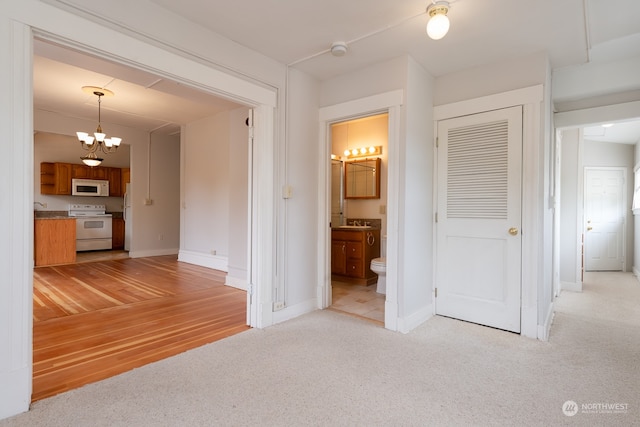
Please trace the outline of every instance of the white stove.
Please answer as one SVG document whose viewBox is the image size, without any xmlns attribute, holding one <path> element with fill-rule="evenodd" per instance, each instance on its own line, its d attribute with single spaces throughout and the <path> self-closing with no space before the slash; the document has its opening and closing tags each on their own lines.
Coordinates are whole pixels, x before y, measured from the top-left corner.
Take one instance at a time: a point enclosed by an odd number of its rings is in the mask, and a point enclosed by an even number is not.
<svg viewBox="0 0 640 427">
<path fill-rule="evenodd" d="M 69 216 L 72 217 L 102 216 L 113 216 L 110 214 L 106 214 L 106 205 L 79 204 L 69 204 Z"/>
<path fill-rule="evenodd" d="M 106 205 L 72 204 L 69 207 L 69 217 L 76 217 L 76 251 L 107 250 L 112 250 L 112 215 L 106 213 Z"/>
</svg>

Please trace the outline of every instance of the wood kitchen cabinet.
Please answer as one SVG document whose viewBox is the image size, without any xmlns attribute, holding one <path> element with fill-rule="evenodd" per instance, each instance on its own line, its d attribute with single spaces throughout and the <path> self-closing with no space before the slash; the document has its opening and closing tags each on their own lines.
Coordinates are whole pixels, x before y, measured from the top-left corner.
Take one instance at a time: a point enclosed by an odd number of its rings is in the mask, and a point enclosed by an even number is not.
<svg viewBox="0 0 640 427">
<path fill-rule="evenodd" d="M 72 263 L 76 263 L 76 220 L 73 218 L 44 218 L 44 219 L 34 219 L 34 256 L 35 266 L 41 266 Z"/>
<path fill-rule="evenodd" d="M 91 179 L 91 167 L 88 166 L 83 164 L 73 164 L 71 165 L 72 171 L 72 179 Z"/>
<path fill-rule="evenodd" d="M 121 168 L 121 186 L 123 194 L 126 190 L 126 184 L 131 182 L 130 181 L 130 177 L 131 175 L 130 168 Z"/>
<path fill-rule="evenodd" d="M 100 166 L 92 167 L 82 164 L 42 162 L 40 166 L 41 168 L 41 179 L 40 177 L 41 194 L 56 195 L 72 195 L 72 179 L 84 179 L 109 180 L 109 196 L 114 197 L 121 197 L 124 193 L 125 185 L 130 179 L 130 169 L 126 168 L 104 167 Z"/>
<path fill-rule="evenodd" d="M 125 222 L 123 218 L 112 218 L 112 249 L 120 249 L 118 250 L 124 249 L 125 233 Z"/>
<path fill-rule="evenodd" d="M 72 179 L 87 179 L 106 180 L 108 179 L 109 171 L 111 168 L 98 166 L 92 167 L 82 164 L 72 164 Z"/>
<path fill-rule="evenodd" d="M 71 177 L 72 171 L 71 164 L 65 163 L 53 163 L 43 162 L 40 166 L 40 190 L 41 194 L 56 195 L 71 195 Z"/>
<path fill-rule="evenodd" d="M 331 261 L 332 277 L 337 280 L 345 282 L 364 285 L 368 285 L 376 283 L 377 279 L 377 275 L 370 270 L 370 264 L 372 259 L 380 256 L 380 231 L 376 229 L 365 229 L 343 230 L 334 229 L 332 232 L 331 255 Z"/>
<path fill-rule="evenodd" d="M 123 190 L 121 174 L 121 168 L 115 168 L 109 167 L 111 168 L 102 168 L 107 170 L 107 175 L 109 183 L 109 196 L 117 197 L 121 197 L 123 194 Z"/>
</svg>

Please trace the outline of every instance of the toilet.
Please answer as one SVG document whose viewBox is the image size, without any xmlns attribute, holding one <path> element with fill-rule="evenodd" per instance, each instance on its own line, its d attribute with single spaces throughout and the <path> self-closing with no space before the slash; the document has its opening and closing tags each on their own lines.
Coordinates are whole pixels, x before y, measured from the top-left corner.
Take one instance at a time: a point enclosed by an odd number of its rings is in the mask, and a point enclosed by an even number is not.
<svg viewBox="0 0 640 427">
<path fill-rule="evenodd" d="M 378 275 L 376 293 L 386 294 L 386 236 L 381 237 L 381 257 L 372 259 L 370 265 L 370 270 Z"/>
</svg>

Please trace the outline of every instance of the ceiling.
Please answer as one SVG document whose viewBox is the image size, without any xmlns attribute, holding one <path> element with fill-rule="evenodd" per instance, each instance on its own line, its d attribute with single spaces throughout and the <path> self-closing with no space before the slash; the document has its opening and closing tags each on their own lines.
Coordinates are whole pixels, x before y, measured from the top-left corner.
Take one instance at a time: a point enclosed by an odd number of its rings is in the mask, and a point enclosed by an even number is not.
<svg viewBox="0 0 640 427">
<path fill-rule="evenodd" d="M 240 44 L 323 80 L 408 53 L 434 77 L 542 51 L 547 51 L 552 68 L 640 56 L 640 2 L 636 0 L 450 0 L 451 29 L 443 40 L 433 41 L 426 36 L 425 27 L 428 19 L 425 10 L 431 0 L 249 0 L 234 2 L 225 0 L 148 0 L 153 3 Z M 153 75 L 38 41 L 35 46 L 34 87 L 35 108 L 75 117 L 97 119 L 97 98 L 80 90 L 85 85 L 105 87 L 114 92 L 116 96 L 102 99 L 103 122 L 162 132 L 177 132 L 180 125 L 238 105 Z M 344 57 L 333 57 L 328 50 L 334 41 L 346 41 L 349 50 Z M 607 129 L 610 138 L 628 125 Z M 636 128 L 635 141 L 640 138 L 640 132 Z"/>
</svg>

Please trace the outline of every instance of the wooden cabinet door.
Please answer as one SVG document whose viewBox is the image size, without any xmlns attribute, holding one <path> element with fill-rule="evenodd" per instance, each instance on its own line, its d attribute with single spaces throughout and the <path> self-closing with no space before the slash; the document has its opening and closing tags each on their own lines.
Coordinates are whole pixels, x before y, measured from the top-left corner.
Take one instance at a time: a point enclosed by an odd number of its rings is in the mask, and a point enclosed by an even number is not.
<svg viewBox="0 0 640 427">
<path fill-rule="evenodd" d="M 72 178 L 75 179 L 90 179 L 91 177 L 91 169 L 89 166 L 82 164 L 73 164 L 72 166 L 71 164 L 72 170 Z"/>
<path fill-rule="evenodd" d="M 121 186 L 123 193 L 125 190 L 127 182 L 128 183 L 130 183 L 130 174 L 131 176 L 130 168 L 121 168 L 121 182 L 122 182 Z"/>
<path fill-rule="evenodd" d="M 123 195 L 123 190 L 121 176 L 121 168 L 104 168 L 109 170 L 108 171 L 109 191 L 109 195 L 115 197 L 119 197 Z"/>
<path fill-rule="evenodd" d="M 71 164 L 65 163 L 56 163 L 42 162 L 40 166 L 40 190 L 41 194 L 58 195 L 71 195 Z"/>
<path fill-rule="evenodd" d="M 91 179 L 103 180 L 107 180 L 108 178 L 108 170 L 109 168 L 98 166 L 91 168 Z"/>
<path fill-rule="evenodd" d="M 124 249 L 125 231 L 125 223 L 124 219 L 120 218 L 114 218 L 112 221 L 112 249 Z"/>
<path fill-rule="evenodd" d="M 34 222 L 34 261 L 36 266 L 50 265 L 72 263 L 76 262 L 76 223 L 75 219 L 36 219 Z"/>
<path fill-rule="evenodd" d="M 55 179 L 56 183 L 56 194 L 63 195 L 69 195 L 72 193 L 71 178 L 71 164 L 65 163 L 56 163 L 56 175 Z"/>
<path fill-rule="evenodd" d="M 342 275 L 346 274 L 346 242 L 344 241 L 332 240 L 331 247 L 331 270 L 332 274 L 338 274 Z"/>
</svg>

